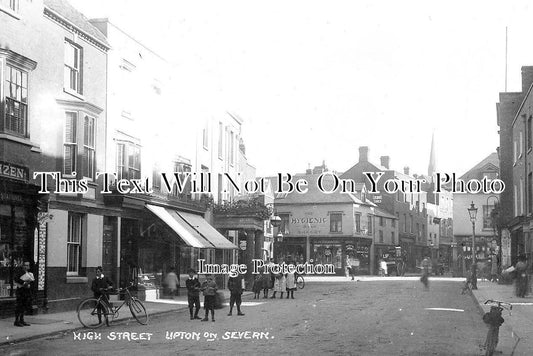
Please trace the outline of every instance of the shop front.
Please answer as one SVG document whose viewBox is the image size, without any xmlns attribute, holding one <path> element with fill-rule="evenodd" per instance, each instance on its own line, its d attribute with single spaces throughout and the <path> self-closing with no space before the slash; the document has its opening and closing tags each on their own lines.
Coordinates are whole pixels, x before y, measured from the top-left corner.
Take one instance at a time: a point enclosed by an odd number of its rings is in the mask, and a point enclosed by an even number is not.
<svg viewBox="0 0 533 356">
<path fill-rule="evenodd" d="M 361 239 L 347 238 L 332 239 L 329 237 L 314 236 L 310 238 L 310 244 L 311 258 L 309 262 L 315 264 L 331 264 L 335 266 L 335 275 L 345 275 L 347 265 L 354 266 L 357 274 L 369 274 L 370 266 L 370 253 L 371 239 Z M 306 250 L 306 238 L 298 237 L 293 238 L 289 237 L 282 242 L 276 242 L 276 262 L 297 263 L 303 263 L 307 261 Z"/>
<path fill-rule="evenodd" d="M 132 282 L 136 285 L 140 297 L 147 300 L 154 300 L 172 297 L 164 284 L 165 276 L 173 269 L 180 279 L 180 286 L 183 287 L 190 267 L 198 271 L 199 260 L 205 260 L 205 264 L 228 264 L 233 261 L 236 250 L 236 246 L 215 230 L 201 215 L 178 210 L 174 207 L 146 204 L 147 213 L 140 219 L 122 218 L 120 242 L 121 247 L 120 278 L 120 285 L 125 286 Z M 221 279 L 218 283 L 222 286 L 225 280 Z"/>
<path fill-rule="evenodd" d="M 45 290 L 44 272 L 45 264 L 45 251 L 46 245 L 45 234 L 39 229 L 38 220 L 38 208 L 39 204 L 38 187 L 28 183 L 28 168 L 0 162 L 0 166 L 5 167 L 0 174 L 0 317 L 12 316 L 15 304 L 15 291 L 14 276 L 22 267 L 23 261 L 30 261 L 30 269 L 37 281 L 32 285 L 35 307 L 43 303 Z"/>
</svg>

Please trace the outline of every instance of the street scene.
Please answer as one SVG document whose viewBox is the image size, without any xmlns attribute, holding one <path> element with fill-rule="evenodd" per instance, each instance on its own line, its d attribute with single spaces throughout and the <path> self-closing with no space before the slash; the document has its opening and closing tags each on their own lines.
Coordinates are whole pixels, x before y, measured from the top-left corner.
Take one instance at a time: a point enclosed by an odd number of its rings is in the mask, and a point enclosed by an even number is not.
<svg viewBox="0 0 533 356">
<path fill-rule="evenodd" d="M 480 354 L 480 346 L 484 341 L 486 330 L 478 311 L 470 295 L 461 295 L 459 283 L 447 280 L 431 281 L 431 291 L 425 291 L 422 284 L 415 278 L 406 277 L 404 280 L 344 282 L 318 282 L 309 284 L 295 294 L 295 299 L 254 299 L 246 296 L 242 309 L 246 316 L 227 316 L 228 307 L 216 310 L 216 323 L 203 323 L 198 320 L 189 320 L 186 310 L 169 312 L 152 320 L 150 325 L 144 326 L 129 322 L 93 330 L 79 329 L 0 349 L 8 355 L 32 354 L 61 355 L 75 349 L 77 355 L 116 354 L 120 355 L 149 353 L 156 354 L 269 354 L 274 352 L 281 354 L 419 355 L 471 355 Z M 127 341 L 118 339 L 119 332 L 139 333 L 152 333 L 151 340 Z M 74 335 L 91 331 L 103 334 L 101 340 L 76 340 Z M 267 334 L 261 339 L 251 339 L 254 332 Z M 218 334 L 212 342 L 206 334 Z M 247 331 L 251 332 L 248 336 L 227 333 L 242 333 Z M 187 339 L 185 333 L 196 334 Z M 108 334 L 117 333 L 108 339 Z"/>
<path fill-rule="evenodd" d="M 0 0 L 0 351 L 9 355 L 191 354 L 474 355 L 530 355 L 533 348 L 533 99 L 533 47 L 528 45 L 533 10 L 526 0 L 505 7 L 494 1 L 435 3 L 420 0 L 372 2 L 247 1 L 115 0 Z"/>
</svg>

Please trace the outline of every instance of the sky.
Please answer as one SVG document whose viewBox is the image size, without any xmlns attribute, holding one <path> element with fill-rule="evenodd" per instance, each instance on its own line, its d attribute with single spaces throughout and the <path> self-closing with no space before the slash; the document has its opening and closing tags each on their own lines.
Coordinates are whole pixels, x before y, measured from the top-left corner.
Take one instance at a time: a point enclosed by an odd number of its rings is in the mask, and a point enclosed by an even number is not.
<svg viewBox="0 0 533 356">
<path fill-rule="evenodd" d="M 369 146 L 369 160 L 379 163 L 379 156 L 390 156 L 391 167 L 400 171 L 408 165 L 412 173 L 427 174 L 432 133 L 435 138 L 438 171 L 462 174 L 496 150 L 499 144 L 496 104 L 506 85 L 506 26 L 507 30 L 507 91 L 521 91 L 521 66 L 533 65 L 533 46 L 529 45 L 533 28 L 533 10 L 527 1 L 276 1 L 207 1 L 69 0 L 88 18 L 103 16 L 172 63 L 179 93 L 175 105 L 192 108 L 190 103 L 221 108 L 236 113 L 244 120 L 242 132 L 249 162 L 256 167 L 258 176 L 271 175 L 277 172 L 303 172 L 307 167 L 320 165 L 324 160 L 329 169 L 343 172 L 358 162 L 358 146 Z"/>
</svg>

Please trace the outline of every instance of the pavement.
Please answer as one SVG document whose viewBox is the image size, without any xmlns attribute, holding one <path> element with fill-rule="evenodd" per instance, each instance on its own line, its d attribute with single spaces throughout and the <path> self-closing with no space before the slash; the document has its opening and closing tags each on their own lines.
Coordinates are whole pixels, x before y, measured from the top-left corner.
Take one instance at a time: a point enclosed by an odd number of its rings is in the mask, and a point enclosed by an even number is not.
<svg viewBox="0 0 533 356">
<path fill-rule="evenodd" d="M 25 316 L 25 322 L 32 325 L 27 327 L 17 327 L 13 325 L 14 318 L 4 319 L 0 319 L 0 346 L 13 343 L 17 343 L 30 340 L 73 331 L 84 328 L 79 321 L 75 309 L 70 311 L 53 313 L 45 313 Z M 187 295 L 186 291 L 173 299 L 161 299 L 156 302 L 148 301 L 143 301 L 150 318 L 169 313 L 177 312 L 188 308 Z M 113 319 L 112 324 L 121 323 L 132 322 L 136 323 L 132 317 L 128 307 L 123 305 L 118 318 Z M 229 300 L 229 291 L 222 290 L 226 301 L 225 305 Z M 253 292 L 244 292 L 242 296 L 253 295 Z M 115 300 L 114 305 L 119 305 Z M 247 302 L 243 302 L 244 307 Z"/>
<path fill-rule="evenodd" d="M 497 349 L 504 355 L 529 355 L 533 349 L 533 296 L 529 295 L 525 298 L 519 298 L 514 295 L 514 285 L 503 285 L 480 279 L 477 284 L 478 289 L 470 292 L 480 314 L 479 322 L 483 324 L 482 315 L 490 310 L 490 305 L 484 305 L 485 301 L 490 299 L 508 302 L 513 305 L 512 311 L 503 311 L 505 322 L 500 328 L 499 342 Z M 79 322 L 75 310 L 57 313 L 41 314 L 26 317 L 25 321 L 33 325 L 26 327 L 13 327 L 13 319 L 0 319 L 0 345 L 19 343 L 24 341 L 72 331 L 83 328 Z M 186 292 L 181 295 L 172 299 L 163 299 L 156 302 L 144 302 L 150 317 L 179 311 L 187 309 L 187 301 Z M 355 276 L 355 281 L 343 276 L 305 276 L 306 283 L 340 282 L 353 283 L 368 281 L 376 281 L 417 280 L 419 276 L 395 277 Z M 123 323 L 132 322 L 130 312 L 126 310 L 113 323 L 119 322 Z M 431 281 L 450 280 L 460 283 L 464 283 L 464 278 L 440 277 L 432 277 Z M 223 290 L 227 302 L 229 299 L 229 291 Z M 245 292 L 243 296 L 251 295 L 251 292 Z M 458 285 L 458 296 L 461 289 Z M 249 303 L 254 303 L 246 301 L 242 304 Z"/>
</svg>

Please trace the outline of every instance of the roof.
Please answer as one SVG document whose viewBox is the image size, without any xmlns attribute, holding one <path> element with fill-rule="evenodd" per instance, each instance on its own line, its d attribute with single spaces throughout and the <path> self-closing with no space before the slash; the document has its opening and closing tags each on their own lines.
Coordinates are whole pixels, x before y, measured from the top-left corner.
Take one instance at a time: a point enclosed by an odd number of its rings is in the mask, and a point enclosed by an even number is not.
<svg viewBox="0 0 533 356">
<path fill-rule="evenodd" d="M 340 203 L 353 204 L 362 204 L 372 206 L 376 206 L 368 200 L 363 202 L 351 193 L 341 193 L 340 188 L 330 194 L 327 193 L 319 189 L 318 182 L 318 178 L 323 174 L 311 174 L 309 175 L 294 175 L 292 178 L 292 182 L 294 183 L 301 179 L 305 179 L 308 183 L 307 187 L 308 191 L 303 194 L 294 191 L 290 193 L 277 193 L 276 195 L 275 204 L 307 204 L 326 203 L 336 204 Z M 324 190 L 327 191 L 333 188 L 334 184 L 333 177 L 330 175 L 325 175 L 322 182 Z M 356 187 L 360 187 L 362 185 L 356 185 Z"/>
<path fill-rule="evenodd" d="M 64 0 L 44 0 L 44 5 L 54 12 L 62 17 L 66 20 L 70 22 L 80 30 L 109 47 L 106 37 L 94 26 L 93 26 L 85 16 L 71 5 L 68 1 Z"/>
<path fill-rule="evenodd" d="M 374 215 L 382 217 L 390 218 L 391 219 L 397 219 L 397 217 L 381 209 L 376 207 L 375 209 L 374 207 Z"/>
<path fill-rule="evenodd" d="M 493 172 L 499 172 L 499 160 L 497 152 L 493 152 L 488 156 L 481 161 L 460 177 L 461 180 L 467 181 L 471 179 L 483 179 L 483 173 L 488 171 Z"/>
</svg>

